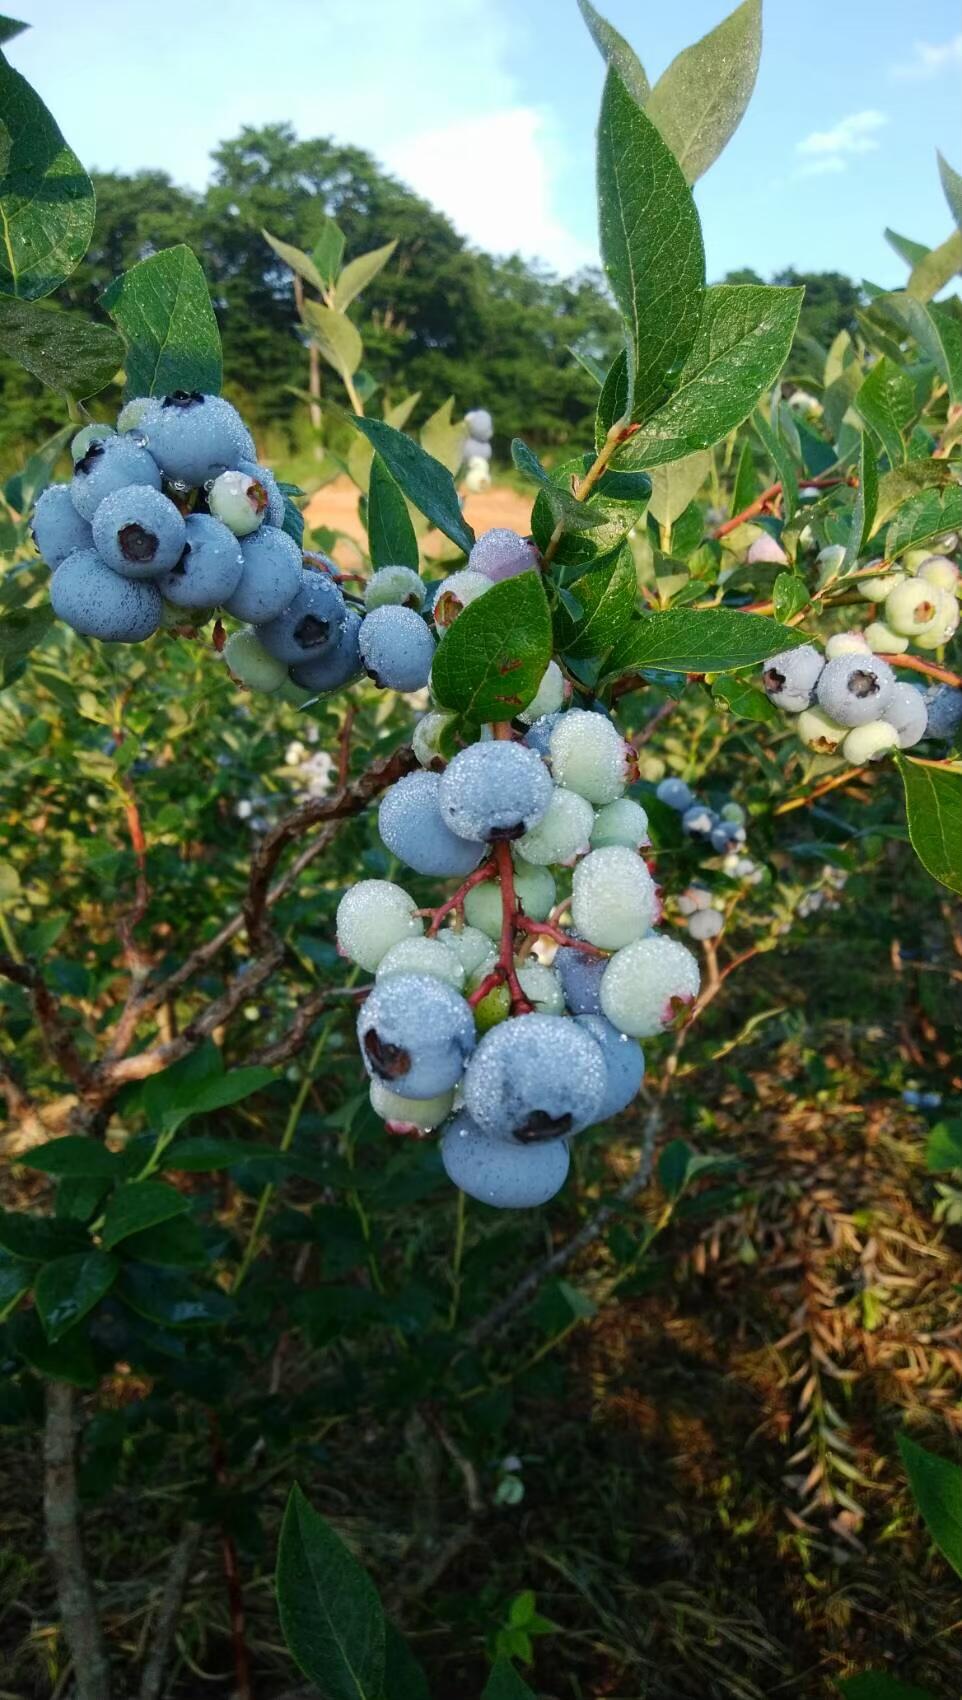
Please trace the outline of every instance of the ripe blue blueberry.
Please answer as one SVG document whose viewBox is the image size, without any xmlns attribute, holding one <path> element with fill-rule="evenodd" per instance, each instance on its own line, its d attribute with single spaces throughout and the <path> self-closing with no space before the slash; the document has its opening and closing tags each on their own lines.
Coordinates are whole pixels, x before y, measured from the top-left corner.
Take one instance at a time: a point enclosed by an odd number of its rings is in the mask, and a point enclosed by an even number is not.
<svg viewBox="0 0 962 1700">
<path fill-rule="evenodd" d="M 472 438 L 485 442 L 490 442 L 493 435 L 493 421 L 491 413 L 486 409 L 480 408 L 465 412 L 464 421 Z"/>
<path fill-rule="evenodd" d="M 930 688 L 926 693 L 927 724 L 925 736 L 947 742 L 953 741 L 962 725 L 962 690 L 949 685 L 941 685 Z"/>
<path fill-rule="evenodd" d="M 473 572 L 479 572 L 495 583 L 510 578 L 537 567 L 540 559 L 538 550 L 532 542 L 505 528 L 494 528 L 483 534 L 474 545 L 468 558 L 468 568 Z"/>
<path fill-rule="evenodd" d="M 391 605 L 380 607 L 367 614 L 362 622 L 359 640 L 361 657 L 366 672 L 380 687 L 411 693 L 425 686 L 429 681 L 435 646 L 434 638 L 424 620 L 414 610 L 402 606 Z"/>
<path fill-rule="evenodd" d="M 492 447 L 490 442 L 474 437 L 468 437 L 463 444 L 462 457 L 465 463 L 478 459 L 490 462 L 492 455 Z"/>
<path fill-rule="evenodd" d="M 600 1122 L 607 1121 L 628 1107 L 637 1095 L 645 1072 L 645 1063 L 642 1049 L 637 1041 L 621 1033 L 603 1015 L 590 1013 L 577 1016 L 577 1023 L 597 1044 L 602 1054 L 606 1070 L 606 1093 L 594 1119 Z"/>
<path fill-rule="evenodd" d="M 452 832 L 441 815 L 438 799 L 440 777 L 435 773 L 423 771 L 405 776 L 388 790 L 379 806 L 378 829 L 385 846 L 401 861 L 421 874 L 443 877 L 465 876 L 477 867 L 485 852 L 485 845 L 479 841 L 471 841 Z"/>
<path fill-rule="evenodd" d="M 108 642 L 138 642 L 152 635 L 160 625 L 163 612 L 162 598 L 154 584 L 130 580 L 113 572 L 92 548 L 73 552 L 55 571 L 50 586 L 51 601 L 55 614 L 78 632 Z"/>
<path fill-rule="evenodd" d="M 263 526 L 239 544 L 232 536 L 232 543 L 239 548 L 242 558 L 242 571 L 234 589 L 223 602 L 229 613 L 258 627 L 276 618 L 294 599 L 301 585 L 302 553 L 289 535 L 271 526 Z"/>
<path fill-rule="evenodd" d="M 339 587 L 327 573 L 301 570 L 296 594 L 280 614 L 260 625 L 258 631 L 260 640 L 269 653 L 291 666 L 321 658 L 336 647 L 346 613 L 346 605 Z"/>
<path fill-rule="evenodd" d="M 378 1079 L 404 1098 L 433 1098 L 457 1085 L 477 1038 L 471 1007 L 452 987 L 436 977 L 422 974 L 395 973 L 375 984 L 358 1013 L 357 1030 L 364 1065 L 370 1077 Z"/>
<path fill-rule="evenodd" d="M 175 504 L 150 485 L 130 485 L 109 495 L 99 504 L 93 519 L 92 532 L 94 544 L 102 558 L 113 570 L 130 579 L 156 578 L 174 566 L 183 553 L 187 539 L 185 521 Z"/>
<path fill-rule="evenodd" d="M 670 777 L 661 781 L 656 788 L 656 798 L 667 806 L 683 814 L 695 804 L 694 794 L 683 780 L 676 777 Z"/>
<path fill-rule="evenodd" d="M 927 719 L 927 707 L 923 689 L 911 683 L 896 683 L 881 718 L 894 729 L 898 737 L 898 746 L 903 749 L 913 747 L 926 735 Z"/>
<path fill-rule="evenodd" d="M 113 492 L 129 485 L 148 485 L 159 491 L 161 485 L 161 471 L 146 449 L 128 437 L 117 436 L 93 443 L 76 465 L 71 485 L 71 496 L 78 513 L 88 522 L 92 521 L 100 502 Z"/>
<path fill-rule="evenodd" d="M 561 718 L 561 711 L 544 715 L 534 721 L 524 736 L 523 743 L 533 749 L 545 760 L 549 756 L 551 734 Z"/>
<path fill-rule="evenodd" d="M 878 720 L 886 708 L 895 684 L 895 677 L 890 666 L 876 655 L 851 654 L 838 657 L 826 665 L 818 680 L 817 689 L 818 701 L 824 712 L 838 724 L 853 727 Z"/>
<path fill-rule="evenodd" d="M 565 1140 L 557 1139 L 542 1145 L 516 1145 L 494 1138 L 482 1131 L 466 1112 L 460 1110 L 445 1127 L 441 1143 L 441 1157 L 446 1173 L 455 1186 L 472 1198 L 496 1208 L 521 1209 L 542 1206 L 562 1188 L 570 1166 L 570 1156 Z"/>
<path fill-rule="evenodd" d="M 586 952 L 573 946 L 561 946 L 555 955 L 553 966 L 561 981 L 567 1007 L 575 1016 L 600 1013 L 600 990 L 601 980 L 608 963 L 609 957 Z"/>
<path fill-rule="evenodd" d="M 313 692 L 324 693 L 342 688 L 356 681 L 363 671 L 359 648 L 361 617 L 355 609 L 347 608 L 335 645 L 314 658 L 291 668 L 291 678 L 295 685 Z"/>
<path fill-rule="evenodd" d="M 825 667 L 824 656 L 812 644 L 803 646 L 777 654 L 767 663 L 762 676 L 763 687 L 773 703 L 787 712 L 800 713 L 811 705 L 813 694 Z"/>
<path fill-rule="evenodd" d="M 714 907 L 708 907 L 697 911 L 690 916 L 687 929 L 690 936 L 698 941 L 705 941 L 718 936 L 722 932 L 724 925 L 724 915 Z"/>
<path fill-rule="evenodd" d="M 542 820 L 551 802 L 554 789 L 548 769 L 537 753 L 520 743 L 494 740 L 472 745 L 455 756 L 440 779 L 439 796 L 441 814 L 452 831 L 465 839 L 487 841 L 519 838 Z"/>
<path fill-rule="evenodd" d="M 36 549 L 52 572 L 75 550 L 93 547 L 92 533 L 89 523 L 80 516 L 72 499 L 71 486 L 66 484 L 56 484 L 47 487 L 39 498 L 34 509 L 30 527 Z"/>
<path fill-rule="evenodd" d="M 237 411 L 221 397 L 193 392 L 178 391 L 164 397 L 159 407 L 147 410 L 137 427 L 155 460 L 169 479 L 190 487 L 203 485 L 217 477 L 222 471 L 237 467 L 252 448 L 251 439 Z"/>
<path fill-rule="evenodd" d="M 685 811 L 682 817 L 682 829 L 691 836 L 698 838 L 710 838 L 712 832 L 719 823 L 718 818 L 714 811 L 704 804 L 696 803 Z"/>
<path fill-rule="evenodd" d="M 464 1105 L 482 1130 L 493 1137 L 528 1144 L 557 1139 L 580 1131 L 596 1119 L 607 1089 L 607 1074 L 602 1054 L 594 1040 L 568 1017 L 528 1013 L 508 1020 L 484 1034 L 469 1063 L 463 1081 Z"/>
<path fill-rule="evenodd" d="M 159 581 L 159 587 L 165 599 L 178 608 L 204 609 L 226 604 L 239 585 L 245 562 L 238 540 L 220 521 L 209 515 L 191 514 L 184 523 L 186 539 L 180 558 Z"/>
</svg>

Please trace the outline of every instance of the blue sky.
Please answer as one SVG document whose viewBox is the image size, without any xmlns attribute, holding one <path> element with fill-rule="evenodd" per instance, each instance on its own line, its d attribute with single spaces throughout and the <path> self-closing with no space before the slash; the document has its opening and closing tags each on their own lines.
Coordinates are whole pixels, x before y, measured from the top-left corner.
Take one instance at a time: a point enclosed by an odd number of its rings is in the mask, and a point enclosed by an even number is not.
<svg viewBox="0 0 962 1700">
<path fill-rule="evenodd" d="M 10 59 L 36 84 L 85 164 L 102 168 L 160 167 L 184 184 L 204 185 L 210 148 L 248 123 L 288 119 L 302 135 L 327 134 L 362 146 L 445 210 L 468 238 L 496 252 L 521 251 L 567 271 L 597 258 L 593 138 L 603 68 L 572 0 L 229 0 L 128 0 L 29 0 L 20 7 L 10 8 L 33 27 L 8 48 Z M 952 227 L 937 178 L 935 148 L 962 170 L 962 17 L 956 0 L 766 0 L 766 36 L 756 96 L 734 141 L 697 188 L 711 276 L 748 264 L 766 275 L 784 266 L 840 270 L 895 287 L 905 272 L 881 236 L 886 224 L 934 246 Z M 601 8 L 637 49 L 653 81 L 677 51 L 720 20 L 734 0 L 602 0 Z"/>
</svg>

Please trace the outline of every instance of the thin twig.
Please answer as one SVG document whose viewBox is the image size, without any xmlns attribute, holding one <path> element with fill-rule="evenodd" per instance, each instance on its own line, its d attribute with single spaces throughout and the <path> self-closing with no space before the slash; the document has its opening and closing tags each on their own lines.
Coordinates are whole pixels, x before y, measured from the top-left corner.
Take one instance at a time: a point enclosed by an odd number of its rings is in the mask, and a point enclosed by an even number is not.
<svg viewBox="0 0 962 1700">
<path fill-rule="evenodd" d="M 74 1392 L 69 1384 L 51 1379 L 47 1384 L 47 1400 L 44 1439 L 44 1508 L 47 1544 L 55 1576 L 58 1606 L 64 1634 L 72 1659 L 77 1700 L 110 1700 L 110 1669 L 97 1606 L 83 1548 L 80 1526 L 75 1463 Z"/>
<path fill-rule="evenodd" d="M 90 1085 L 91 1072 L 78 1051 L 63 1021 L 59 1007 L 38 969 L 28 963 L 18 963 L 8 956 L 0 954 L 0 975 L 29 991 L 37 1022 L 50 1053 L 66 1075 L 83 1095 Z"/>
<path fill-rule="evenodd" d="M 174 1646 L 185 1593 L 191 1570 L 201 1539 L 202 1525 L 188 1521 L 172 1552 L 159 1602 L 156 1620 L 152 1634 L 152 1643 L 143 1671 L 139 1700 L 162 1700 L 167 1672 Z"/>
</svg>

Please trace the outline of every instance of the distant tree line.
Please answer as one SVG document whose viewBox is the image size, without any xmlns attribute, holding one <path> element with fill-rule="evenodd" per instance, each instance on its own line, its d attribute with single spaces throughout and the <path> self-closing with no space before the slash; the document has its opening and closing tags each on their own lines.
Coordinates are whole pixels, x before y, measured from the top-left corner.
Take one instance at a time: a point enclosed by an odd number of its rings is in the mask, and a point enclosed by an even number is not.
<svg viewBox="0 0 962 1700">
<path fill-rule="evenodd" d="M 202 194 L 178 187 L 161 171 L 97 174 L 97 224 L 88 256 L 60 295 L 65 305 L 89 311 L 111 278 L 154 249 L 186 241 L 200 257 L 210 285 L 223 339 L 227 390 L 259 426 L 279 428 L 295 440 L 306 431 L 306 410 L 295 392 L 306 387 L 306 361 L 295 314 L 291 278 L 263 240 L 262 229 L 310 251 L 326 214 L 334 217 L 346 235 L 347 257 L 397 238 L 397 254 L 352 310 L 364 334 L 366 367 L 382 382 L 391 401 L 415 389 L 423 395 L 417 417 L 424 417 L 453 393 L 460 407 L 487 407 L 495 416 L 500 454 L 517 433 L 547 448 L 564 446 L 594 409 L 598 388 L 568 350 L 575 347 L 606 367 L 618 348 L 618 321 L 595 270 L 561 281 L 544 267 L 494 257 L 470 247 L 444 215 L 381 169 L 368 153 L 323 139 L 298 140 L 290 127 L 279 124 L 245 129 L 215 152 L 212 181 Z M 55 400 L 41 393 L 23 370 L 0 355 L 0 462 L 9 470 L 21 448 L 63 422 Z M 826 346 L 841 327 L 850 325 L 862 295 L 854 283 L 835 273 L 799 275 L 792 270 L 773 281 L 809 285 L 802 330 Z M 327 374 L 327 393 L 343 402 L 339 382 Z M 759 281 L 754 272 L 730 273 L 730 281 Z"/>
</svg>

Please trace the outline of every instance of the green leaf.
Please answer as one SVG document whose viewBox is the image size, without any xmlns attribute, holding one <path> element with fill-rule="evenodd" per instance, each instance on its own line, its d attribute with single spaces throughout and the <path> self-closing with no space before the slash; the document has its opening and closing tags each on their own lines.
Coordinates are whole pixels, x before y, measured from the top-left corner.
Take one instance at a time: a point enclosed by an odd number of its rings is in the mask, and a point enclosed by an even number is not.
<svg viewBox="0 0 962 1700">
<path fill-rule="evenodd" d="M 274 236 L 267 230 L 262 227 L 262 234 L 267 242 L 283 263 L 320 293 L 324 293 L 325 283 L 313 258 L 295 246 L 284 242 Z"/>
<path fill-rule="evenodd" d="M 28 1264 L 0 1250 L 0 1322 L 4 1321 L 30 1288 L 36 1272 Z"/>
<path fill-rule="evenodd" d="M 482 1694 L 482 1700 L 538 1700 L 535 1695 L 515 1669 L 514 1665 L 507 1659 L 499 1658 L 494 1664 Z"/>
<path fill-rule="evenodd" d="M 696 43 L 679 53 L 652 89 L 646 110 L 681 167 L 687 181 L 693 184 L 720 155 L 741 121 L 754 89 L 761 53 L 762 29 L 762 0 L 744 0 L 733 13 Z"/>
<path fill-rule="evenodd" d="M 581 614 L 574 618 L 563 606 L 559 607 L 555 622 L 555 635 L 558 649 L 576 659 L 600 657 L 605 655 L 630 622 L 637 596 L 637 574 L 633 555 L 628 545 L 622 545 L 609 560 L 599 565 L 581 577 L 571 593 L 580 604 Z"/>
<path fill-rule="evenodd" d="M 22 1166 L 60 1177 L 84 1177 L 91 1176 L 111 1180 L 117 1171 L 117 1158 L 95 1139 L 76 1135 L 66 1135 L 32 1148 L 14 1159 Z"/>
<path fill-rule="evenodd" d="M 854 406 L 878 439 L 893 468 L 901 464 L 906 458 L 904 435 L 917 412 L 914 387 L 908 376 L 888 357 L 883 356 L 877 360 L 855 395 Z"/>
<path fill-rule="evenodd" d="M 404 1639 L 390 1621 L 386 1619 L 385 1671 L 384 1686 L 380 1700 L 431 1700 L 425 1674 Z"/>
<path fill-rule="evenodd" d="M 175 1268 L 204 1268 L 210 1261 L 203 1236 L 197 1224 L 186 1216 L 181 1215 L 129 1236 L 124 1242 L 124 1256 L 136 1262 Z"/>
<path fill-rule="evenodd" d="M 804 634 L 761 616 L 722 609 L 700 610 L 682 609 L 642 616 L 623 636 L 608 659 L 607 676 L 650 669 L 703 673 L 733 672 L 765 660 L 775 654 L 806 642 Z"/>
<path fill-rule="evenodd" d="M 838 1680 L 837 1686 L 846 1700 L 936 1700 L 930 1692 L 905 1683 L 885 1672 L 864 1672 L 852 1677 Z"/>
<path fill-rule="evenodd" d="M 927 257 L 929 250 L 927 245 L 916 242 L 903 236 L 889 228 L 885 228 L 884 233 L 886 239 L 894 250 L 911 268 Z"/>
<path fill-rule="evenodd" d="M 926 1143 L 926 1165 L 929 1172 L 945 1172 L 962 1167 L 962 1118 L 957 1118 L 951 1121 L 939 1123 L 932 1128 Z"/>
<path fill-rule="evenodd" d="M 962 896 L 962 860 L 959 855 L 959 847 L 962 842 L 962 772 L 911 759 L 897 753 L 895 758 L 903 780 L 910 840 L 921 863 L 934 878 Z"/>
<path fill-rule="evenodd" d="M 419 568 L 419 549 L 418 542 L 402 491 L 380 455 L 375 453 L 372 462 L 368 495 L 368 548 L 372 565 L 377 569 L 390 565 L 404 565 L 417 572 Z"/>
<path fill-rule="evenodd" d="M 26 657 L 45 638 L 53 623 L 53 612 L 47 601 L 36 608 L 18 608 L 0 618 L 0 662 L 5 674 L 15 665 Z"/>
<path fill-rule="evenodd" d="M 780 572 L 776 577 L 773 588 L 773 609 L 776 620 L 785 623 L 804 608 L 810 600 L 807 586 L 801 576 L 792 572 Z"/>
<path fill-rule="evenodd" d="M 604 445 L 612 426 L 626 420 L 630 405 L 627 351 L 621 350 L 612 363 L 605 377 L 596 410 L 595 437 L 596 450 L 600 451 Z"/>
<path fill-rule="evenodd" d="M 368 1575 L 324 1519 L 313 1510 L 296 1484 L 288 1499 L 279 1542 L 276 1582 L 278 1609 L 285 1640 L 295 1662 L 328 1700 L 380 1700 L 385 1669 L 385 1622 L 380 1600 Z"/>
<path fill-rule="evenodd" d="M 691 193 L 671 152 L 614 69 L 608 70 L 598 130 L 597 169 L 601 251 L 605 272 L 626 327 L 629 356 L 629 393 L 632 419 L 645 419 L 666 401 L 677 385 L 677 375 L 693 346 L 698 330 L 705 287 L 705 259 L 699 220 Z"/>
<path fill-rule="evenodd" d="M 949 387 L 951 402 L 958 402 L 962 397 L 962 323 L 948 307 L 935 304 L 928 306 L 903 290 L 880 297 L 878 305 L 884 308 L 915 341 Z"/>
<path fill-rule="evenodd" d="M 930 486 L 942 487 L 954 482 L 954 474 L 947 460 L 928 459 L 921 461 L 908 461 L 903 466 L 884 473 L 880 479 L 873 535 L 907 502 Z"/>
<path fill-rule="evenodd" d="M 102 1235 L 102 1243 L 106 1249 L 110 1249 L 131 1235 L 188 1211 L 190 1201 L 166 1183 L 148 1179 L 130 1182 L 115 1191 L 108 1201 Z"/>
<path fill-rule="evenodd" d="M 962 230 L 962 176 L 953 169 L 939 151 L 937 155 L 939 167 L 940 178 L 945 196 L 957 226 Z"/>
<path fill-rule="evenodd" d="M 747 285 L 716 285 L 705 291 L 703 316 L 695 340 L 670 399 L 617 453 L 612 464 L 619 467 L 652 467 L 712 446 L 747 417 L 761 397 L 777 379 L 790 349 L 803 297 L 802 289 Z"/>
<path fill-rule="evenodd" d="M 143 1090 L 144 1108 L 152 1126 L 166 1133 L 174 1132 L 190 1117 L 227 1107 L 272 1084 L 277 1077 L 273 1070 L 261 1067 L 252 1067 L 224 1072 L 222 1058 L 216 1047 L 211 1046 L 147 1081 Z"/>
<path fill-rule="evenodd" d="M 454 398 L 452 394 L 424 423 L 418 432 L 421 448 L 455 476 L 462 463 L 464 445 L 468 435 L 463 419 L 454 419 Z"/>
<path fill-rule="evenodd" d="M 31 303 L 2 299 L 0 303 L 0 348 L 46 386 L 69 399 L 79 400 L 97 393 L 109 384 L 123 364 L 124 348 L 122 341 L 109 327 L 93 323 L 82 314 L 69 313 Z"/>
<path fill-rule="evenodd" d="M 942 245 L 931 251 L 914 268 L 906 286 L 908 293 L 922 301 L 930 300 L 941 291 L 962 268 L 962 233 L 955 231 Z"/>
<path fill-rule="evenodd" d="M 29 1263 L 44 1263 L 62 1255 L 66 1255 L 89 1246 L 89 1240 L 82 1228 L 72 1223 L 20 1212 L 0 1211 L 0 1247 L 16 1258 Z"/>
<path fill-rule="evenodd" d="M 750 441 L 746 438 L 742 445 L 731 501 L 731 516 L 740 514 L 754 502 L 758 494 L 758 480 Z"/>
<path fill-rule="evenodd" d="M 925 1523 L 936 1545 L 958 1575 L 962 1576 L 962 1469 L 958 1464 L 934 1454 L 919 1446 L 904 1431 L 898 1435 L 899 1451 L 908 1476 L 911 1491 Z"/>
<path fill-rule="evenodd" d="M 83 1330 L 72 1330 L 63 1339 L 53 1342 L 48 1340 L 36 1311 L 27 1311 L 13 1316 L 8 1323 L 8 1337 L 15 1350 L 36 1373 L 43 1377 L 67 1382 L 78 1387 L 93 1387 L 98 1379 L 88 1333 Z"/>
<path fill-rule="evenodd" d="M 865 432 L 860 440 L 859 481 L 852 509 L 850 528 L 845 554 L 840 571 L 843 575 L 854 568 L 865 548 L 872 533 L 878 496 L 878 471 L 874 450 L 869 436 Z"/>
<path fill-rule="evenodd" d="M 905 502 L 896 512 L 887 530 L 885 542 L 885 554 L 887 559 L 895 559 L 907 549 L 919 547 L 962 525 L 962 487 L 953 483 L 942 489 L 928 489 Z"/>
<path fill-rule="evenodd" d="M 180 390 L 219 394 L 222 378 L 221 341 L 203 271 L 192 250 L 180 243 L 142 260 L 112 282 L 99 300 L 118 326 L 127 348 L 124 396 L 161 396 Z"/>
<path fill-rule="evenodd" d="M 736 676 L 722 678 L 712 685 L 712 698 L 721 704 L 736 718 L 742 718 L 765 725 L 774 725 L 779 722 L 780 714 L 764 691 L 747 679 Z"/>
<path fill-rule="evenodd" d="M 175 1171 L 190 1172 L 204 1172 L 221 1170 L 262 1159 L 275 1161 L 278 1154 L 276 1148 L 268 1145 L 256 1145 L 240 1140 L 209 1136 L 199 1136 L 181 1140 L 168 1147 L 161 1160 L 161 1166 Z"/>
<path fill-rule="evenodd" d="M 137 1314 L 169 1328 L 202 1328 L 222 1325 L 232 1320 L 236 1312 L 235 1303 L 216 1287 L 200 1287 L 176 1271 L 145 1264 L 131 1262 L 125 1264 L 117 1283 L 117 1294 Z"/>
<path fill-rule="evenodd" d="M 67 145 L 52 116 L 31 85 L 0 56 L 0 225 L 3 239 L 0 243 L 0 294 L 31 301 L 52 293 L 75 269 L 88 249 L 93 230 L 95 210 L 94 189 L 78 158 Z"/>
<path fill-rule="evenodd" d="M 535 695 L 552 654 L 552 627 L 546 596 L 539 574 L 531 570 L 496 585 L 461 612 L 445 634 L 435 655 L 431 676 L 432 693 L 441 707 L 457 710 L 476 723 L 512 719 Z"/>
<path fill-rule="evenodd" d="M 605 368 L 588 352 L 569 345 L 567 351 L 577 363 L 601 389 L 605 380 Z"/>
<path fill-rule="evenodd" d="M 449 470 L 427 453 L 412 439 L 383 421 L 352 415 L 351 422 L 383 458 L 390 472 L 412 504 L 465 553 L 469 552 L 475 540 L 473 531 L 463 518 L 453 478 Z"/>
<path fill-rule="evenodd" d="M 393 240 L 380 248 L 358 256 L 345 266 L 338 277 L 335 290 L 335 306 L 342 311 L 371 283 L 389 261 L 397 246 L 397 241 Z"/>
<path fill-rule="evenodd" d="M 345 236 L 333 219 L 326 217 L 319 237 L 312 252 L 312 258 L 324 286 L 329 289 L 336 283 L 342 262 L 345 245 Z"/>
<path fill-rule="evenodd" d="M 34 1287 L 36 1307 L 48 1340 L 52 1343 L 57 1341 L 80 1321 L 99 1301 L 113 1284 L 119 1267 L 116 1259 L 99 1250 L 92 1250 L 63 1257 L 45 1265 L 38 1274 Z"/>
<path fill-rule="evenodd" d="M 363 354 L 362 338 L 355 325 L 341 311 L 307 299 L 302 306 L 303 318 L 311 337 L 322 356 L 347 384 L 359 367 Z"/>
<path fill-rule="evenodd" d="M 628 92 L 639 106 L 644 106 L 650 95 L 650 85 L 646 74 L 635 52 L 617 30 L 599 14 L 589 0 L 578 0 L 583 18 L 595 44 L 608 65 L 618 73 Z"/>
<path fill-rule="evenodd" d="M 29 25 L 20 21 L 4 16 L 0 16 L 0 47 L 28 29 Z"/>
<path fill-rule="evenodd" d="M 661 527 L 669 528 L 686 509 L 703 485 L 711 466 L 711 454 L 703 450 L 651 469 L 652 492 L 648 505 L 649 513 Z M 743 454 L 750 451 L 745 444 Z M 739 511 L 737 504 L 734 511 Z"/>
</svg>

